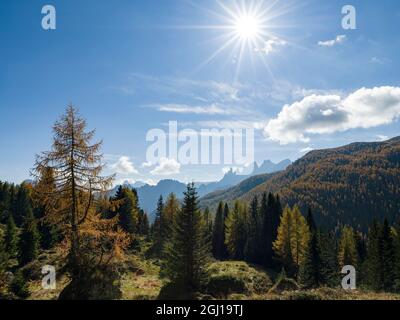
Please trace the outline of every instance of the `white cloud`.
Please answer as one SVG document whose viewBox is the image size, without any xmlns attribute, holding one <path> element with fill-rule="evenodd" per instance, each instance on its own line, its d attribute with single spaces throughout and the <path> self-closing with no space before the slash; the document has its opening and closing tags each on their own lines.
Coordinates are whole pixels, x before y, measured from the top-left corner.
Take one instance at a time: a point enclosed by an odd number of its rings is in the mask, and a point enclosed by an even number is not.
<svg viewBox="0 0 400 320">
<path fill-rule="evenodd" d="M 151 106 L 155 108 L 159 111 L 166 112 L 180 113 L 185 114 L 200 114 L 221 115 L 229 115 L 234 113 L 234 110 L 215 104 L 208 105 L 202 106 L 194 106 L 183 104 L 159 104 Z"/>
<path fill-rule="evenodd" d="M 380 64 L 380 65 L 384 64 L 384 60 L 381 59 L 377 57 L 372 57 L 370 61 L 371 63 Z"/>
<path fill-rule="evenodd" d="M 385 135 L 378 135 L 376 136 L 379 142 L 380 141 L 385 141 L 389 139 L 389 137 Z"/>
<path fill-rule="evenodd" d="M 307 153 L 315 149 L 311 147 L 306 147 L 304 148 L 300 150 L 299 149 L 299 153 Z"/>
<path fill-rule="evenodd" d="M 170 159 L 162 157 L 159 161 L 158 165 L 150 172 L 153 175 L 171 175 L 180 173 L 180 170 L 181 164 L 176 161 L 175 159 Z"/>
<path fill-rule="evenodd" d="M 346 35 L 337 35 L 335 39 L 331 40 L 323 41 L 319 41 L 318 44 L 319 46 L 328 47 L 333 47 L 334 45 L 343 43 L 347 38 Z"/>
<path fill-rule="evenodd" d="M 264 130 L 266 137 L 272 140 L 281 142 L 279 144 L 286 144 L 298 142 L 309 142 L 311 134 L 326 134 L 358 128 L 369 128 L 392 123 L 400 117 L 400 87 L 388 87 L 362 88 L 344 98 L 337 95 L 312 95 L 290 105 L 285 105 L 276 118 L 269 121 Z"/>
<path fill-rule="evenodd" d="M 118 173 L 121 174 L 138 174 L 138 172 L 135 168 L 129 157 L 125 156 L 121 156 L 116 163 L 112 164 L 110 167 Z"/>
<path fill-rule="evenodd" d="M 142 168 L 145 168 L 153 166 L 153 164 L 149 161 L 145 161 L 147 162 L 143 162 L 141 165 Z"/>
<path fill-rule="evenodd" d="M 288 43 L 287 42 L 281 39 L 277 38 L 272 38 L 266 41 L 265 40 L 264 47 L 262 48 L 255 48 L 254 51 L 257 52 L 261 52 L 267 54 L 267 55 L 275 51 L 280 47 L 284 46 Z"/>
<path fill-rule="evenodd" d="M 262 129 L 266 124 L 266 122 L 253 121 L 241 120 L 210 120 L 206 121 L 199 121 L 195 124 L 201 127 L 208 128 L 229 129 Z"/>
</svg>

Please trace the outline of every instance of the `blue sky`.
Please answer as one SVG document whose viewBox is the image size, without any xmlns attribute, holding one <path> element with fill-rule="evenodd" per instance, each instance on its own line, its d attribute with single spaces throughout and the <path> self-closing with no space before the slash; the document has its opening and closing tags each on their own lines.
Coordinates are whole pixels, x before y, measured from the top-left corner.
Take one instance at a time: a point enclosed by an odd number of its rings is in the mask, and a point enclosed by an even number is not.
<svg viewBox="0 0 400 320">
<path fill-rule="evenodd" d="M 211 181 L 220 178 L 226 168 L 224 164 L 212 166 L 193 165 L 177 166 L 172 160 L 146 167 L 146 133 L 153 128 L 167 129 L 167 121 L 178 121 L 179 128 L 232 128 L 239 124 L 255 127 L 255 160 L 271 159 L 277 161 L 287 158 L 295 160 L 311 149 L 334 147 L 356 141 L 377 141 L 399 135 L 398 119 L 400 114 L 399 43 L 400 4 L 395 0 L 372 1 L 263 1 L 260 8 L 270 8 L 264 16 L 268 21 L 261 43 L 247 47 L 240 58 L 239 39 L 210 59 L 229 39 L 229 16 L 221 4 L 235 11 L 235 1 L 191 0 L 107 1 L 103 0 L 63 1 L 4 0 L 0 2 L 0 180 L 19 182 L 29 177 L 29 169 L 33 166 L 35 154 L 48 149 L 51 144 L 51 126 L 70 102 L 78 107 L 91 128 L 97 128 L 97 138 L 104 140 L 103 151 L 108 165 L 107 172 L 118 172 L 117 180 L 142 180 L 154 182 L 164 178 L 173 178 L 185 181 Z M 56 7 L 57 30 L 44 31 L 41 26 L 41 9 L 46 3 Z M 353 5 L 357 11 L 357 30 L 343 30 L 341 8 L 347 4 Z M 262 51 L 264 44 L 270 46 L 268 52 Z M 247 168 L 237 168 L 246 172 Z"/>
</svg>

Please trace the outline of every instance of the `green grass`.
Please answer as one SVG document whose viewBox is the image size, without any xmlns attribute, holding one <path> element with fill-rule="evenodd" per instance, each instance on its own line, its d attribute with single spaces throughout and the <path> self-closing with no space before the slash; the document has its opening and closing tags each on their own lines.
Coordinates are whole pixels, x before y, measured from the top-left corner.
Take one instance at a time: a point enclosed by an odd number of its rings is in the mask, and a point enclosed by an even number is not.
<svg viewBox="0 0 400 320">
<path fill-rule="evenodd" d="M 131 257 L 131 263 L 133 267 L 132 269 L 123 275 L 121 282 L 121 288 L 123 295 L 122 300 L 151 300 L 156 299 L 158 295 L 162 285 L 162 281 L 159 277 L 159 267 L 151 260 L 141 260 L 136 257 Z"/>
<path fill-rule="evenodd" d="M 320 288 L 311 290 L 289 289 L 285 286 L 280 290 L 274 290 L 278 276 L 275 272 L 240 261 L 218 261 L 212 263 L 209 268 L 210 276 L 209 293 L 216 299 L 251 300 L 400 300 L 400 294 L 379 293 L 363 290 L 346 291 L 340 288 Z M 158 261 L 150 259 L 145 259 L 140 255 L 129 255 L 126 260 L 121 266 L 121 288 L 123 300 L 140 300 L 157 299 L 164 280 L 160 279 Z M 33 281 L 28 282 L 31 294 L 30 300 L 52 300 L 57 299 L 59 294 L 70 280 L 64 275 L 57 275 L 57 290 L 44 290 L 41 286 L 40 270 Z M 45 264 L 60 264 L 54 252 L 47 252 L 40 257 L 40 261 L 31 265 L 33 269 Z"/>
<path fill-rule="evenodd" d="M 272 285 L 271 275 L 265 270 L 257 266 L 251 265 L 241 261 L 219 261 L 211 264 L 209 268 L 210 276 L 210 282 L 208 286 L 209 294 L 210 294 L 218 298 L 225 298 L 231 294 L 250 295 L 266 292 Z"/>
</svg>

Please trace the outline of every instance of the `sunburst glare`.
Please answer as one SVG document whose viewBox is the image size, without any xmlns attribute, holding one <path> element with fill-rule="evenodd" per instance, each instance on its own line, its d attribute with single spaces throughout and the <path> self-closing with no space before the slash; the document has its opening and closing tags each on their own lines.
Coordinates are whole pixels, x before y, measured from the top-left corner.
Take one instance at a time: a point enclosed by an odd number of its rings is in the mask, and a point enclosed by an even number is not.
<svg viewBox="0 0 400 320">
<path fill-rule="evenodd" d="M 257 17 L 250 15 L 246 15 L 238 18 L 235 24 L 235 29 L 238 35 L 243 39 L 254 39 L 259 35 L 260 29 L 260 24 L 257 18 Z"/>
<path fill-rule="evenodd" d="M 271 72 L 266 57 L 278 47 L 289 43 L 273 32 L 278 27 L 277 20 L 293 8 L 293 6 L 288 4 L 277 6 L 278 0 L 265 1 L 263 0 L 241 0 L 225 1 L 217 0 L 219 10 L 214 11 L 201 7 L 204 11 L 218 18 L 222 24 L 205 25 L 201 26 L 187 26 L 184 28 L 203 29 L 208 29 L 221 31 L 220 35 L 216 38 L 210 39 L 210 43 L 216 41 L 221 44 L 213 53 L 194 70 L 195 72 L 201 69 L 207 65 L 224 51 L 229 52 L 229 59 L 226 59 L 226 63 L 232 62 L 236 65 L 235 70 L 235 80 L 237 80 L 243 60 L 246 56 L 251 62 L 254 68 L 254 55 L 259 56 L 261 61 L 267 69 L 269 73 Z M 283 26 L 282 21 L 280 21 L 279 26 Z M 194 6 L 199 7 L 198 5 L 192 3 Z"/>
</svg>

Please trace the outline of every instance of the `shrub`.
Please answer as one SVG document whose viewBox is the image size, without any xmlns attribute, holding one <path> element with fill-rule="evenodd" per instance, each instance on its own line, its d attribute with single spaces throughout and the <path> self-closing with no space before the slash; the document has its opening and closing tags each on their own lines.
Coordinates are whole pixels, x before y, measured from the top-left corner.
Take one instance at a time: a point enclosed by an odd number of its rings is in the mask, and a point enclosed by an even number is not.
<svg viewBox="0 0 400 320">
<path fill-rule="evenodd" d="M 229 274 L 221 274 L 223 275 L 212 276 L 208 284 L 208 292 L 212 295 L 217 297 L 222 296 L 226 296 L 232 293 L 248 293 L 248 289 L 244 280 L 245 279 Z"/>
</svg>

